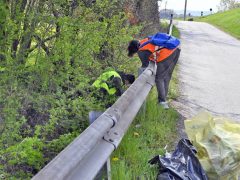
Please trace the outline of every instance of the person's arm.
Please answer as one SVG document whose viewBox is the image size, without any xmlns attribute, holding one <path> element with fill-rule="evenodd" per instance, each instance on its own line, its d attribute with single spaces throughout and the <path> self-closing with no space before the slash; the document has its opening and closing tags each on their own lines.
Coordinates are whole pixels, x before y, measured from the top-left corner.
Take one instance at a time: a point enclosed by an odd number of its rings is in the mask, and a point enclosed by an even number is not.
<svg viewBox="0 0 240 180">
<path fill-rule="evenodd" d="M 118 77 L 114 77 L 112 81 L 114 86 L 116 89 L 117 90 L 115 94 L 118 96 L 121 96 L 123 93 L 122 84 L 122 80 Z"/>
<path fill-rule="evenodd" d="M 146 51 L 138 51 L 138 55 L 142 63 L 142 68 L 146 68 L 148 66 L 149 62 L 149 58 L 152 53 L 150 51 L 144 50 Z"/>
</svg>

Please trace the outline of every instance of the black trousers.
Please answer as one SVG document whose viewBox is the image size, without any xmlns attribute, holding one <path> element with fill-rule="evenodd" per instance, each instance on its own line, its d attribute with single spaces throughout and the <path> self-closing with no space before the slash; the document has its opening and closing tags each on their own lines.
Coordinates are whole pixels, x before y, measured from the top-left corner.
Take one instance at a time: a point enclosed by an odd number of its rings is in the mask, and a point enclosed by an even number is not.
<svg viewBox="0 0 240 180">
<path fill-rule="evenodd" d="M 158 100 L 159 102 L 163 102 L 167 100 L 166 99 L 168 92 L 169 87 L 169 83 L 171 79 L 173 71 L 177 62 L 179 58 L 180 52 L 181 51 L 180 49 L 176 49 L 171 55 L 162 61 L 158 63 L 157 62 L 157 66 L 156 79 L 155 80 L 158 93 Z"/>
</svg>

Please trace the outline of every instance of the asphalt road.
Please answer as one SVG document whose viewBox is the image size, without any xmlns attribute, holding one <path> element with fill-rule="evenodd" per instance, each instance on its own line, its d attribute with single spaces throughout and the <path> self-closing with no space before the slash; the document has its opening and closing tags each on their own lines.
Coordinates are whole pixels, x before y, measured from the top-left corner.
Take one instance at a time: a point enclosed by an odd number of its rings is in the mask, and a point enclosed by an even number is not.
<svg viewBox="0 0 240 180">
<path fill-rule="evenodd" d="M 179 61 L 180 96 L 178 101 L 174 104 L 186 118 L 191 117 L 201 111 L 206 110 L 216 115 L 226 116 L 240 121 L 240 41 L 234 38 L 213 26 L 206 23 L 196 22 L 188 22 L 180 21 L 176 23 L 181 33 L 181 55 Z"/>
</svg>

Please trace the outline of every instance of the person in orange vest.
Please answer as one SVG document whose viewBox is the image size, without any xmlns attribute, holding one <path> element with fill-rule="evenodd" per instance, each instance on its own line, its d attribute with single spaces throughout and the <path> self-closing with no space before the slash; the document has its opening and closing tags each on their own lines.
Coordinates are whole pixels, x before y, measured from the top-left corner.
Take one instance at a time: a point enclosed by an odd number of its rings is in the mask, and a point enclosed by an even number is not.
<svg viewBox="0 0 240 180">
<path fill-rule="evenodd" d="M 151 61 L 155 61 L 157 64 L 156 80 L 155 80 L 157 88 L 158 94 L 158 102 L 164 109 L 168 109 L 169 108 L 166 97 L 167 97 L 169 87 L 169 83 L 171 79 L 174 68 L 179 58 L 180 53 L 180 49 L 179 47 L 173 48 L 175 49 L 160 48 L 150 43 L 145 45 L 141 47 L 141 45 L 149 40 L 150 39 L 146 38 L 142 40 L 133 40 L 129 42 L 128 49 L 128 56 L 131 57 L 136 53 L 137 53 L 142 63 L 142 68 L 146 68 L 148 65 L 150 60 Z"/>
</svg>

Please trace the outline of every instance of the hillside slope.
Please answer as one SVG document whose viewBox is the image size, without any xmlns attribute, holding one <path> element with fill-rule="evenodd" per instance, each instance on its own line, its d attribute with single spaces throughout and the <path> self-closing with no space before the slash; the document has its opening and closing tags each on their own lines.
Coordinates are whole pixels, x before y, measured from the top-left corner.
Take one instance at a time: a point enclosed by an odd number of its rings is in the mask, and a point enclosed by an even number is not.
<svg viewBox="0 0 240 180">
<path fill-rule="evenodd" d="M 199 21 L 207 22 L 216 26 L 226 32 L 240 39 L 240 8 L 236 8 L 238 9 L 235 9 L 223 12 L 218 13 L 204 17 L 200 18 Z"/>
</svg>

